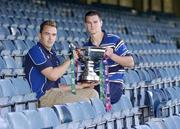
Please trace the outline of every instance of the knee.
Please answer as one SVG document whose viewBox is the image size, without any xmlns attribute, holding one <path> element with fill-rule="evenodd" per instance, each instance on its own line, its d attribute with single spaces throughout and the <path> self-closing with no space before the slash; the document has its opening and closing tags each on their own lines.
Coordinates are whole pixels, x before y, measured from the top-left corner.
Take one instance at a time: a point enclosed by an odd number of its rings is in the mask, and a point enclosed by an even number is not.
<svg viewBox="0 0 180 129">
<path fill-rule="evenodd" d="M 93 89 L 91 89 L 91 98 L 95 97 L 93 98 L 99 98 L 99 95 L 97 91 Z"/>
</svg>

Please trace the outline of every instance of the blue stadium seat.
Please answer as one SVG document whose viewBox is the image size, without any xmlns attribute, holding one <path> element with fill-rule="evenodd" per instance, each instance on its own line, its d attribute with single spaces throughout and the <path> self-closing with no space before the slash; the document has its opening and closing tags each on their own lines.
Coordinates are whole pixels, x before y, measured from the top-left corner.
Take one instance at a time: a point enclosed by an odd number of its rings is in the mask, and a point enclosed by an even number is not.
<svg viewBox="0 0 180 129">
<path fill-rule="evenodd" d="M 22 95 L 23 95 L 24 98 L 23 99 L 24 102 L 26 102 L 26 108 L 29 109 L 36 109 L 38 106 L 38 101 L 36 97 L 36 93 L 33 93 L 31 89 L 30 90 L 30 86 L 28 82 L 27 81 L 27 80 L 20 78 L 12 78 L 10 79 L 12 83 L 15 88 L 17 94 Z"/>
<path fill-rule="evenodd" d="M 11 34 L 8 39 L 13 40 L 17 39 L 21 39 L 21 40 L 25 39 L 25 37 L 21 35 L 21 33 L 18 27 L 14 27 L 12 24 L 10 27 L 10 30 Z"/>
<path fill-rule="evenodd" d="M 0 129 L 10 129 L 10 127 L 8 122 L 4 117 L 3 119 L 0 115 L 0 120 L 1 126 L 0 124 Z"/>
<path fill-rule="evenodd" d="M 12 83 L 16 90 L 15 92 L 18 94 L 24 95 L 25 94 L 31 93 L 33 91 L 31 91 L 29 83 L 28 84 L 27 80 L 20 78 L 11 78 L 10 81 L 11 79 Z"/>
<path fill-rule="evenodd" d="M 3 58 L 7 66 L 7 68 L 12 69 L 12 74 L 15 76 L 19 75 L 17 76 L 21 76 L 25 75 L 24 70 L 22 67 L 18 67 L 14 59 L 10 56 L 3 56 Z"/>
<path fill-rule="evenodd" d="M 41 129 L 45 126 L 43 126 L 43 122 L 41 117 L 38 111 L 36 110 L 24 110 L 23 112 L 25 115 L 27 117 L 30 129 Z"/>
<path fill-rule="evenodd" d="M 36 40 L 40 39 L 38 37 L 38 30 L 29 28 L 26 28 L 27 34 L 27 39 L 32 40 L 38 41 Z"/>
<path fill-rule="evenodd" d="M 140 126 L 136 126 L 135 129 L 152 129 L 150 128 L 146 125 L 138 125 Z"/>
<path fill-rule="evenodd" d="M 72 82 L 71 77 L 68 73 L 67 75 L 63 75 L 61 79 L 61 84 L 64 84 L 71 85 L 71 80 Z"/>
<path fill-rule="evenodd" d="M 1 115 L 4 119 L 6 117 L 7 113 L 12 111 L 12 106 L 15 104 L 11 103 L 11 101 L 9 97 L 2 97 L 1 95 L 0 100 L 0 117 Z"/>
<path fill-rule="evenodd" d="M 83 122 L 84 124 L 85 129 L 86 128 L 90 127 L 93 128 L 94 127 L 95 128 L 97 123 L 96 114 L 96 113 L 90 102 L 86 101 L 80 101 L 82 102 L 78 102 L 80 103 L 81 111 L 83 112 L 84 118 Z"/>
<path fill-rule="evenodd" d="M 7 66 L 5 62 L 1 56 L 0 57 L 0 75 L 1 77 L 8 76 L 12 76 L 12 69 L 7 68 Z"/>
<path fill-rule="evenodd" d="M 6 38 L 10 35 L 10 31 L 8 30 L 9 29 L 2 26 L 0 26 L 0 40 L 3 40 L 8 39 Z"/>
<path fill-rule="evenodd" d="M 13 55 L 11 56 L 17 55 L 21 55 L 21 52 L 18 50 L 17 49 L 14 44 L 13 41 L 9 40 L 6 40 L 2 41 L 4 47 L 4 51 L 5 50 L 10 52 L 7 52 L 3 55 Z"/>
<path fill-rule="evenodd" d="M 14 40 L 14 43 L 18 51 L 19 49 L 20 51 L 22 56 L 26 54 L 27 54 L 28 50 L 28 48 L 23 40 Z"/>
<path fill-rule="evenodd" d="M 160 129 L 156 122 L 152 121 L 148 121 L 146 124 L 152 129 Z"/>
<path fill-rule="evenodd" d="M 32 40 L 24 40 L 25 43 L 28 49 L 32 48 L 36 43 Z"/>
<path fill-rule="evenodd" d="M 60 30 L 58 29 L 57 35 L 58 39 L 57 40 L 61 42 L 64 42 L 66 38 L 66 34 L 65 34 L 64 30 Z"/>
<path fill-rule="evenodd" d="M 38 112 L 40 113 L 41 118 L 43 121 L 43 128 L 54 128 L 59 125 L 60 125 L 60 122 L 56 114 L 52 108 L 48 107 L 43 107 L 45 108 L 38 108 Z"/>
<path fill-rule="evenodd" d="M 102 101 L 103 100 L 101 100 L 97 98 L 92 98 L 90 99 L 92 104 L 92 105 L 95 110 L 96 114 L 96 122 L 97 120 L 99 124 L 97 124 L 97 128 L 105 128 L 107 122 L 107 127 L 112 125 L 114 123 L 112 123 L 114 119 L 112 116 L 111 112 L 106 112 L 105 107 Z"/>
<path fill-rule="evenodd" d="M 178 129 L 180 128 L 176 126 L 175 122 L 172 117 L 166 117 L 168 118 L 164 118 L 163 121 L 167 129 Z"/>
<path fill-rule="evenodd" d="M 29 122 L 26 116 L 21 112 L 10 112 L 9 114 L 8 112 L 7 118 L 10 125 L 10 128 L 13 129 L 31 129 L 29 125 Z"/>
<path fill-rule="evenodd" d="M 0 82 L 0 91 L 1 97 L 10 97 L 9 105 L 10 104 L 15 104 L 14 110 L 17 111 L 25 109 L 25 104 L 23 98 L 23 96 L 16 93 L 15 87 L 13 86 L 9 79 L 1 79 Z"/>
</svg>

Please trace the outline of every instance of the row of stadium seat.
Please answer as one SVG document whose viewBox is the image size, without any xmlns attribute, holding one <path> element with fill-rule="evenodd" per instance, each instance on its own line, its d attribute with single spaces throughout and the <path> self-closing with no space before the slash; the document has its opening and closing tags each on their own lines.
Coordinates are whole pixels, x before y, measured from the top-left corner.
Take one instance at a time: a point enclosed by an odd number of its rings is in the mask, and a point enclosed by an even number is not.
<svg viewBox="0 0 180 129">
<path fill-rule="evenodd" d="M 68 128 L 69 129 L 89 128 L 93 129 L 98 128 L 102 128 L 112 129 L 116 127 L 120 129 L 121 128 L 130 128 L 139 125 L 138 112 L 138 108 L 133 108 L 130 102 L 127 97 L 123 95 L 120 101 L 111 108 L 113 108 L 111 112 L 106 112 L 105 109 L 103 102 L 99 99 L 95 98 L 93 98 L 89 101 L 84 101 L 72 103 L 68 103 L 64 105 L 54 105 L 52 108 L 48 107 L 34 109 L 22 110 L 17 112 L 11 112 L 7 113 L 5 117 L 1 117 L 0 120 L 4 121 L 4 125 L 0 125 L 0 127 L 6 125 L 6 129 L 24 129 L 25 127 L 28 129 L 54 128 L 59 129 L 64 129 Z"/>
</svg>

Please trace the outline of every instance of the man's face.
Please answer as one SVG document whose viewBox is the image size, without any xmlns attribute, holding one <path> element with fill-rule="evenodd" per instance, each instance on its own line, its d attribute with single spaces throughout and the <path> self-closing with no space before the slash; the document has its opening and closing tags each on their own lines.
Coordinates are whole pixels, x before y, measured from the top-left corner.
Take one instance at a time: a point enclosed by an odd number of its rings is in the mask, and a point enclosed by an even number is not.
<svg viewBox="0 0 180 129">
<path fill-rule="evenodd" d="M 94 15 L 92 16 L 87 16 L 86 18 L 86 22 L 85 23 L 87 31 L 92 35 L 96 34 L 97 33 L 103 31 L 101 30 L 102 26 L 102 20 L 97 16 L 99 15 Z"/>
<path fill-rule="evenodd" d="M 45 25 L 42 31 L 43 32 L 39 34 L 40 41 L 43 46 L 48 50 L 52 50 L 51 49 L 53 45 L 56 40 L 57 33 L 57 29 L 56 28 L 51 26 Z"/>
</svg>

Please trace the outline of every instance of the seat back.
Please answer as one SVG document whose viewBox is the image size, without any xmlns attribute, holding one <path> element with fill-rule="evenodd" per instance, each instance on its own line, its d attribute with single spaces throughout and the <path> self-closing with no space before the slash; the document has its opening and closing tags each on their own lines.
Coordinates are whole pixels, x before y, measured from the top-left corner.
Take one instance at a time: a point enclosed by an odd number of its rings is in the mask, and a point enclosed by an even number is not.
<svg viewBox="0 0 180 129">
<path fill-rule="evenodd" d="M 158 125 L 157 126 L 156 122 L 152 121 L 150 121 L 146 123 L 151 129 L 160 129 Z"/>
<path fill-rule="evenodd" d="M 30 85 L 28 84 L 27 80 L 20 78 L 11 78 L 11 81 L 12 83 L 15 87 L 17 94 L 26 94 L 31 93 Z"/>
<path fill-rule="evenodd" d="M 44 127 L 42 128 L 47 128 L 54 127 L 58 126 L 60 123 L 56 114 L 52 108 L 48 107 L 44 107 L 42 108 L 38 108 L 38 112 L 40 113 L 41 118 L 43 121 L 43 125 Z"/>
<path fill-rule="evenodd" d="M 165 125 L 167 128 L 168 129 L 180 129 L 178 128 L 177 128 L 175 122 L 172 118 L 173 117 L 166 117 L 168 118 L 164 118 L 163 121 Z"/>
<path fill-rule="evenodd" d="M 82 111 L 80 104 L 81 103 L 75 102 L 73 103 L 67 103 L 67 108 L 70 112 L 72 116 L 72 121 L 81 121 L 85 119 L 84 114 Z"/>
<path fill-rule="evenodd" d="M 0 129 L 10 129 L 10 125 L 9 125 L 8 121 L 0 116 L 0 121 L 1 125 L 0 123 Z"/>
<path fill-rule="evenodd" d="M 24 110 L 23 112 L 28 119 L 29 125 L 31 129 L 42 129 L 43 127 L 43 122 L 41 117 L 38 111 L 36 110 Z"/>
<path fill-rule="evenodd" d="M 0 96 L 3 97 L 11 96 L 11 97 L 15 95 L 16 95 L 15 88 L 12 84 L 9 79 L 0 79 Z"/>
<path fill-rule="evenodd" d="M 86 119 L 92 119 L 96 117 L 96 113 L 94 108 L 92 106 L 90 102 L 86 101 L 81 101 L 80 103 L 81 111 L 83 112 L 85 120 Z"/>
<path fill-rule="evenodd" d="M 60 123 L 65 123 L 72 122 L 72 116 L 69 110 L 66 105 L 55 105 L 51 108 L 53 108 L 60 121 Z"/>
<path fill-rule="evenodd" d="M 9 122 L 11 129 L 30 129 L 29 126 L 30 128 L 27 117 L 21 112 L 10 112 L 9 114 L 8 112 L 7 118 Z"/>
<path fill-rule="evenodd" d="M 96 112 L 96 115 L 104 115 L 106 112 L 105 107 L 103 103 L 100 99 L 96 98 L 92 98 L 90 99 L 92 104 L 92 105 Z"/>
<path fill-rule="evenodd" d="M 151 128 L 146 125 L 138 125 L 140 126 L 136 126 L 135 129 L 149 129 Z"/>
</svg>

